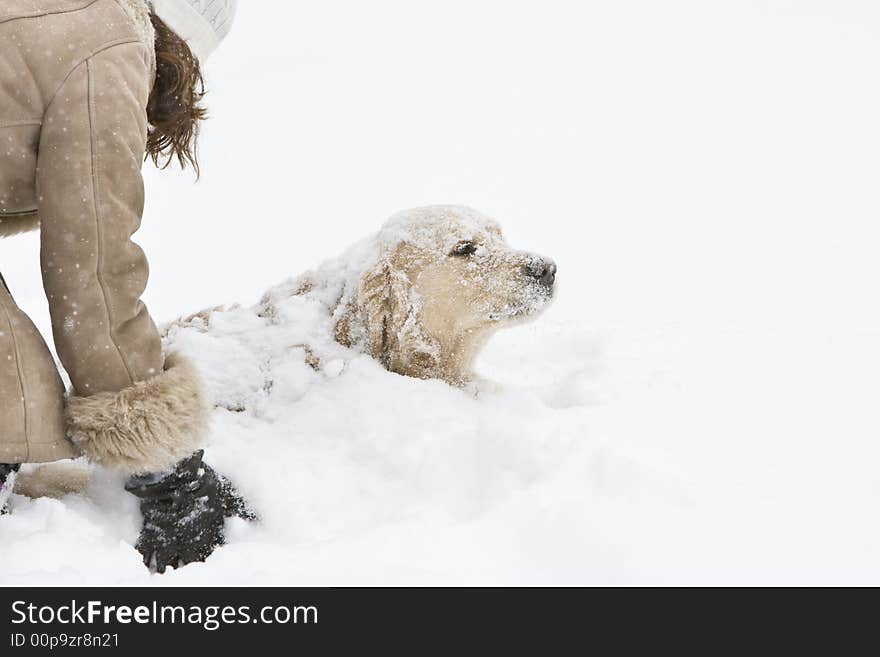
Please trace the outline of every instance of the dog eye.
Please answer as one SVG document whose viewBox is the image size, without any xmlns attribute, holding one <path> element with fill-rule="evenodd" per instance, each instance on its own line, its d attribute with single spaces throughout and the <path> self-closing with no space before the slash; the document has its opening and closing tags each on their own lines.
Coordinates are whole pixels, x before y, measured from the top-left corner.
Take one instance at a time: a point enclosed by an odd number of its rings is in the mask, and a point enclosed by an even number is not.
<svg viewBox="0 0 880 657">
<path fill-rule="evenodd" d="M 451 256 L 458 256 L 460 257 L 473 255 L 477 250 L 477 245 L 471 241 L 462 241 L 455 246 L 450 253 Z"/>
</svg>

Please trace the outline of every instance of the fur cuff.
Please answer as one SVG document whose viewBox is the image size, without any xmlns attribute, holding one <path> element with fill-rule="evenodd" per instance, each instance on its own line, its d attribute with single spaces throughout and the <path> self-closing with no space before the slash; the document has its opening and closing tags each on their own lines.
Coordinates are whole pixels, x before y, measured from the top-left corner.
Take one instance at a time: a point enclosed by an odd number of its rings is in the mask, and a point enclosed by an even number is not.
<svg viewBox="0 0 880 657">
<path fill-rule="evenodd" d="M 190 361 L 180 356 L 170 355 L 166 357 L 164 373 L 115 393 L 100 393 L 90 397 L 69 397 L 66 412 L 68 436 L 90 460 L 109 468 L 129 474 L 140 474 L 166 471 L 199 448 L 208 425 L 208 408 L 197 371 Z"/>
</svg>

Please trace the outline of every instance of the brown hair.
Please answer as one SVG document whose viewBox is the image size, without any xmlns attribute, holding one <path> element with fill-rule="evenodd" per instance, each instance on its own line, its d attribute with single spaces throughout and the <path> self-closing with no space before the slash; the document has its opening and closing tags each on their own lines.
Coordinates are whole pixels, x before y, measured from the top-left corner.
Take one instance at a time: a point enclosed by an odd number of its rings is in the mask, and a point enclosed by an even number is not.
<svg viewBox="0 0 880 657">
<path fill-rule="evenodd" d="M 156 79 L 147 104 L 147 117 L 150 125 L 147 138 L 147 155 L 159 168 L 166 169 L 175 158 L 184 170 L 189 162 L 198 176 L 200 171 L 197 154 L 197 142 L 201 120 L 207 119 L 207 110 L 200 104 L 206 92 L 199 63 L 187 44 L 158 17 L 151 13 L 151 20 L 155 30 Z"/>
</svg>

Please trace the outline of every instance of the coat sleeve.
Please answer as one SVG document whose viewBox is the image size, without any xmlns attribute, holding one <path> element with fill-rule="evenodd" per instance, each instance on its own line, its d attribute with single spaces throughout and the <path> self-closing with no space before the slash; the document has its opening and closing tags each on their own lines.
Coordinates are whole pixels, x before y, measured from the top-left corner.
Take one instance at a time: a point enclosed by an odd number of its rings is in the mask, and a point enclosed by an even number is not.
<svg viewBox="0 0 880 657">
<path fill-rule="evenodd" d="M 95 55 L 75 68 L 55 96 L 44 118 L 38 157 L 38 188 L 41 229 L 41 265 L 57 351 L 78 395 L 86 396 L 107 391 L 117 391 L 160 373 L 163 364 L 159 334 L 140 298 L 147 284 L 148 267 L 145 255 L 130 237 L 140 227 L 144 198 L 141 170 L 146 142 L 146 105 L 149 75 L 142 45 L 131 43 L 116 46 Z"/>
<path fill-rule="evenodd" d="M 170 466 L 198 446 L 203 424 L 201 395 L 194 369 L 183 363 L 173 372 L 166 370 L 159 333 L 141 299 L 149 276 L 146 257 L 130 237 L 140 227 L 144 198 L 141 170 L 145 152 L 150 69 L 147 51 L 141 43 L 124 43 L 100 51 L 74 69 L 53 98 L 44 117 L 39 149 L 37 180 L 41 229 L 41 265 L 57 352 L 74 385 L 67 411 L 69 436 L 94 460 L 132 472 L 156 471 Z"/>
</svg>

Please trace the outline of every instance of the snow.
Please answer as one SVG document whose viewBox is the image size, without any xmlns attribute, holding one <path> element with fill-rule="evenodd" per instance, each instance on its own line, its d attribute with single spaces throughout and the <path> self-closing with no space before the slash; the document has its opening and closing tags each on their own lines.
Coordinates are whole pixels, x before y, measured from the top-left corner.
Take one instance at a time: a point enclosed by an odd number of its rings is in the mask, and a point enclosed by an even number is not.
<svg viewBox="0 0 880 657">
<path fill-rule="evenodd" d="M 572 0 L 303 1 L 241 5 L 237 25 L 208 68 L 212 117 L 203 134 L 203 176 L 147 170 L 147 213 L 137 238 L 152 262 L 146 303 L 162 322 L 218 304 L 243 304 L 213 318 L 211 331 L 179 330 L 170 339 L 200 360 L 218 403 L 206 460 L 231 477 L 263 516 L 261 524 L 229 523 L 229 543 L 208 561 L 161 576 L 149 576 L 132 547 L 139 527 L 135 501 L 114 476 L 99 471 L 86 496 L 14 501 L 14 513 L 0 520 L 0 584 L 880 584 L 878 506 L 880 319 L 876 298 L 880 159 L 880 90 L 872 81 L 880 47 L 874 33 L 880 8 L 869 2 L 576 2 Z M 270 326 L 251 309 L 266 289 L 341 253 L 399 209 L 433 203 L 465 203 L 499 219 L 512 246 L 552 256 L 559 265 L 559 298 L 543 317 L 493 337 L 479 360 L 480 393 L 389 374 L 373 360 L 332 343 L 313 305 L 291 303 L 281 324 Z M 37 241 L 32 235 L 0 243 L 3 274 L 20 303 L 50 335 L 38 270 Z M 324 367 L 314 372 L 298 344 L 316 345 Z"/>
</svg>

